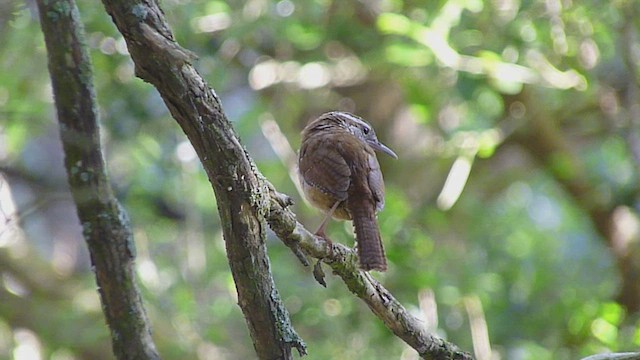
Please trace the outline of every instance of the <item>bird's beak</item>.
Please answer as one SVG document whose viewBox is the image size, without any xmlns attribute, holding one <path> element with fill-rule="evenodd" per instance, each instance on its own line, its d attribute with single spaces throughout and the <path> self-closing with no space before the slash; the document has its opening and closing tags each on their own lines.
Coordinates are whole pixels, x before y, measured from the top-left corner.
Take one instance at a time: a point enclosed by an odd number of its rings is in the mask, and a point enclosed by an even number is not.
<svg viewBox="0 0 640 360">
<path fill-rule="evenodd" d="M 368 143 L 373 149 L 384 153 L 394 158 L 394 159 L 398 159 L 398 156 L 388 147 L 380 142 L 376 140 L 372 141 L 368 141 Z"/>
</svg>

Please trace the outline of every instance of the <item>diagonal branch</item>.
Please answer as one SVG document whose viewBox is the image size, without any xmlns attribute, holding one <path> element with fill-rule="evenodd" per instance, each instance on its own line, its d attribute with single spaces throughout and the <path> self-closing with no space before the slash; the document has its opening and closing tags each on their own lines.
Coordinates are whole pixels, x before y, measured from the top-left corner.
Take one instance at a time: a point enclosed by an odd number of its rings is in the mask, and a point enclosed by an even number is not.
<svg viewBox="0 0 640 360">
<path fill-rule="evenodd" d="M 470 355 L 462 352 L 453 345 L 426 333 L 423 326 L 402 307 L 392 295 L 368 274 L 357 269 L 352 251 L 336 243 L 330 253 L 325 244 L 312 237 L 308 231 L 295 221 L 295 217 L 286 207 L 287 199 L 283 196 L 275 196 L 270 185 L 261 175 L 240 143 L 224 113 L 218 97 L 191 65 L 192 55 L 176 43 L 160 9 L 154 1 L 118 0 L 103 0 L 104 5 L 125 38 L 139 77 L 156 87 L 173 116 L 183 129 L 198 154 L 216 194 L 230 264 L 238 292 L 239 304 L 245 315 L 259 358 L 289 358 L 292 345 L 304 353 L 304 346 L 293 330 L 272 279 L 264 241 L 267 220 L 279 236 L 295 249 L 299 247 L 311 256 L 324 259 L 345 282 L 349 288 L 366 302 L 374 313 L 396 334 L 412 346 L 426 359 L 471 359 Z"/>
<path fill-rule="evenodd" d="M 394 298 L 392 294 L 368 273 L 358 268 L 357 256 L 350 248 L 338 243 L 329 244 L 323 239 L 312 234 L 299 223 L 292 212 L 286 207 L 291 203 L 287 196 L 276 192 L 272 187 L 270 210 L 268 217 L 269 225 L 280 239 L 288 246 L 294 250 L 299 247 L 307 254 L 328 264 L 334 272 L 342 279 L 349 289 L 353 293 L 363 300 L 375 315 L 396 335 L 417 351 L 422 358 L 433 360 L 443 360 L 448 359 L 465 360 L 472 359 L 471 355 L 462 351 L 455 345 L 450 343 L 427 332 L 422 322 L 413 316 Z"/>
<path fill-rule="evenodd" d="M 273 281 L 265 243 L 267 226 L 264 217 L 264 204 L 268 204 L 268 192 L 261 186 L 255 166 L 238 139 L 224 113 L 218 96 L 206 83 L 190 63 L 194 56 L 175 42 L 171 31 L 158 4 L 152 0 L 103 0 L 104 5 L 119 30 L 123 35 L 135 65 L 136 75 L 156 87 L 172 115 L 184 131 L 197 153 L 207 174 L 216 196 L 229 263 L 238 295 L 238 303 L 244 315 L 258 358 L 263 359 L 291 359 L 294 346 L 301 355 L 306 353 L 305 345 L 295 332 Z"/>
</svg>

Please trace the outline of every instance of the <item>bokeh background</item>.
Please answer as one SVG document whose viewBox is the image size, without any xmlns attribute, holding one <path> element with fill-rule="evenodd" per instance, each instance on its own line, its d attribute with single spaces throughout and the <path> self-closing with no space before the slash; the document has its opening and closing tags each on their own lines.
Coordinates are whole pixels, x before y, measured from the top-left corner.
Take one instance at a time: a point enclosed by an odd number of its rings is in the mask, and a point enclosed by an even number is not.
<svg viewBox="0 0 640 360">
<path fill-rule="evenodd" d="M 433 332 L 475 353 L 478 359 L 574 359 L 599 352 L 631 350 L 640 346 L 639 172 L 640 168 L 640 3 L 634 0 L 598 1 L 552 0 L 454 0 L 268 1 L 164 0 L 161 4 L 180 43 L 200 56 L 196 66 L 222 99 L 225 111 L 259 168 L 276 187 L 294 198 L 299 221 L 314 229 L 323 217 L 303 201 L 296 187 L 295 156 L 303 126 L 322 112 L 336 109 L 353 112 L 372 122 L 380 139 L 399 154 L 399 160 L 379 156 L 387 184 L 386 209 L 378 216 L 390 263 L 389 272 L 375 276 Z M 229 272 L 213 193 L 193 150 L 152 87 L 136 78 L 124 41 L 98 2 L 79 0 L 92 58 L 101 117 L 103 144 L 112 183 L 132 220 L 138 252 L 137 271 L 159 350 L 165 359 L 247 359 L 255 357 Z M 34 1 L 4 0 L 0 6 L 0 359 L 109 359 L 113 357 L 87 253 L 65 177 L 43 41 Z M 276 283 L 297 330 L 309 346 L 308 359 L 416 359 L 415 353 L 387 330 L 337 278 L 328 276 L 328 289 L 319 286 L 284 245 L 270 233 L 268 247 Z M 328 230 L 334 240 L 352 244 L 351 225 L 333 222 Z"/>
</svg>

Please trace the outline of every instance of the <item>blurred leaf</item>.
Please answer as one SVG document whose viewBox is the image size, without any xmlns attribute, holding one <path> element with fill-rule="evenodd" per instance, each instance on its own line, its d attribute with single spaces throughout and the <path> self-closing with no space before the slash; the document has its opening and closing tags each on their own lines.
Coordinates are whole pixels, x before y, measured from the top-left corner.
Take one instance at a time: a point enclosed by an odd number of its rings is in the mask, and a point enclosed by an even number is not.
<svg viewBox="0 0 640 360">
<path fill-rule="evenodd" d="M 389 45 L 385 48 L 386 60 L 401 66 L 412 67 L 419 67 L 428 65 L 433 61 L 431 53 L 425 49 L 399 43 Z"/>
<path fill-rule="evenodd" d="M 603 304 L 600 312 L 602 319 L 615 326 L 619 325 L 622 320 L 624 316 L 624 309 L 618 303 L 608 302 Z"/>
<path fill-rule="evenodd" d="M 300 23 L 292 23 L 287 26 L 286 31 L 286 36 L 298 49 L 303 50 L 309 50 L 317 48 L 323 38 L 323 33 L 320 29 L 310 26 L 304 26 Z"/>
<path fill-rule="evenodd" d="M 592 334 L 599 340 L 608 345 L 614 345 L 617 339 L 618 333 L 617 327 L 608 322 L 602 318 L 598 318 L 592 322 L 591 327 Z"/>
<path fill-rule="evenodd" d="M 413 30 L 412 22 L 406 17 L 402 15 L 393 13 L 382 13 L 377 18 L 377 26 L 379 30 L 385 33 L 393 34 L 410 35 Z"/>
<path fill-rule="evenodd" d="M 388 273 L 375 275 L 413 311 L 420 314 L 418 293 L 425 288 L 434 289 L 440 332 L 469 351 L 474 347 L 460 298 L 473 294 L 482 300 L 494 356 L 506 359 L 572 359 L 603 351 L 640 347 L 636 316 L 614 302 L 621 283 L 615 254 L 595 228 L 586 205 L 574 199 L 562 182 L 578 176 L 605 213 L 622 206 L 635 218 L 638 214 L 638 170 L 629 146 L 634 136 L 628 117 L 634 105 L 632 78 L 624 60 L 622 29 L 640 30 L 630 1 L 602 5 L 594 2 L 441 0 L 432 2 L 222 1 L 185 0 L 162 3 L 179 43 L 200 55 L 195 65 L 220 97 L 238 135 L 259 168 L 276 187 L 294 197 L 297 219 L 313 230 L 323 216 L 303 203 L 288 172 L 297 170 L 282 161 L 265 140 L 259 125 L 260 116 L 272 116 L 288 140 L 294 160 L 303 126 L 320 113 L 339 108 L 368 118 L 401 159 L 382 162 L 387 192 L 385 209 L 377 216 L 390 264 Z M 215 198 L 199 160 L 179 149 L 186 139 L 152 86 L 138 79 L 121 36 L 104 10 L 91 2 L 79 1 L 94 67 L 106 157 L 114 184 L 133 220 L 140 257 L 153 263 L 155 281 L 142 281 L 157 344 L 166 358 L 226 357 L 237 360 L 255 356 L 242 315 L 237 307 L 233 279 L 229 274 Z M 9 10 L 0 7 L 0 50 L 0 119 L 5 143 L 0 144 L 1 167 L 9 170 L 11 196 L 21 210 L 30 210 L 18 222 L 27 239 L 19 244 L 39 249 L 44 262 L 59 264 L 61 258 L 73 264 L 69 288 L 94 293 L 92 275 L 74 212 L 64 210 L 69 206 L 52 102 L 45 49 L 33 6 L 10 0 Z M 297 330 L 311 347 L 310 359 L 385 359 L 411 356 L 405 345 L 388 331 L 328 273 L 328 289 L 321 289 L 271 233 L 268 239 L 272 270 Z M 26 326 L 36 333 L 46 359 L 63 347 L 51 323 L 22 324 L 13 319 L 23 310 L 2 307 L 0 311 L 0 357 L 13 353 L 13 329 Z M 529 138 L 531 113 L 541 113 L 553 122 L 553 136 L 567 149 L 545 159 L 523 147 L 517 137 Z M 444 212 L 435 204 L 454 161 L 462 153 L 475 158 L 462 194 L 452 208 Z M 273 62 L 274 83 L 257 91 L 248 74 L 267 59 Z M 354 246 L 352 223 L 332 221 L 327 229 L 333 241 Z M 109 348 L 103 322 L 83 327 L 93 347 Z M 59 308 L 33 294 L 25 298 L 29 313 L 46 314 Z M 82 313 L 64 314 L 57 328 L 75 329 Z M 325 78 L 320 86 L 303 88 L 302 77 L 312 77 L 320 71 Z M 526 104 L 526 94 L 536 101 Z M 73 355 L 86 354 L 74 348 Z"/>
</svg>

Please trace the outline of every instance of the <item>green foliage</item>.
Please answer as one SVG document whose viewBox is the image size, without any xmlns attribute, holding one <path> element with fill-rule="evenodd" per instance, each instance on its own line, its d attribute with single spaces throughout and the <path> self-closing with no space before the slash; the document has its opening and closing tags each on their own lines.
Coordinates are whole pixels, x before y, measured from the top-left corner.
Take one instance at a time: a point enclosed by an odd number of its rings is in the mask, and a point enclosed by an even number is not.
<svg viewBox="0 0 640 360">
<path fill-rule="evenodd" d="M 573 359 L 599 352 L 631 350 L 640 346 L 639 317 L 616 300 L 623 283 L 616 256 L 591 215 L 595 209 L 615 219 L 613 209 L 622 209 L 633 240 L 638 238 L 638 163 L 631 151 L 638 130 L 627 115 L 640 100 L 629 92 L 638 87 L 638 56 L 633 54 L 634 73 L 624 63 L 624 24 L 638 33 L 638 5 L 632 1 L 615 1 L 603 7 L 599 2 L 523 1 L 390 1 L 374 2 L 214 1 L 188 0 L 161 3 L 179 42 L 199 55 L 196 66 L 221 98 L 227 114 L 261 171 L 278 189 L 295 197 L 298 220 L 314 230 L 323 216 L 308 207 L 297 192 L 289 162 L 299 144 L 299 131 L 313 116 L 332 109 L 352 111 L 372 121 L 380 138 L 401 156 L 398 161 L 380 157 L 387 187 L 386 208 L 378 216 L 391 269 L 375 276 L 416 315 L 426 318 L 433 312 L 437 321 L 430 329 L 468 350 L 474 349 L 469 323 L 476 320 L 467 307 L 468 299 L 478 297 L 493 350 L 504 359 Z M 91 52 L 102 124 L 102 137 L 111 180 L 132 219 L 138 250 L 138 271 L 156 341 L 164 358 L 254 358 L 253 351 L 228 269 L 215 199 L 197 158 L 154 89 L 136 78 L 125 44 L 103 9 L 92 2 L 79 2 Z M 68 286 L 67 303 L 84 304 L 88 293 L 95 297 L 89 263 L 73 211 L 56 211 L 61 203 L 68 204 L 64 177 L 43 41 L 34 8 L 14 3 L 0 18 L 0 53 L 0 161 L 19 209 L 27 246 L 37 249 L 41 258 L 21 259 L 18 263 L 42 262 L 56 270 L 37 273 L 46 284 L 52 277 Z M 297 331 L 309 346 L 309 359 L 369 359 L 412 358 L 413 352 L 390 333 L 338 279 L 328 274 L 328 289 L 321 288 L 285 247 L 269 233 L 269 253 L 276 283 Z M 83 340 L 58 337 L 59 328 L 74 329 L 81 318 L 100 317 L 99 305 L 67 307 L 40 295 L 36 282 L 27 294 L 14 290 L 9 279 L 22 279 L 16 269 L 0 265 L 0 296 L 30 299 L 30 310 L 44 319 L 37 321 L 14 317 L 15 310 L 0 305 L 0 357 L 8 357 L 26 343 L 22 327 L 34 334 L 44 358 L 59 354 L 80 358 L 109 346 L 104 323 L 83 324 Z M 471 169 L 452 178 L 465 180 L 450 208 L 437 205 L 456 159 L 466 159 Z M 327 230 L 333 240 L 353 245 L 351 224 L 332 222 Z M 13 233 L 0 227 L 0 253 L 17 252 Z M 272 118 L 290 144 L 283 144 L 264 130 Z M 419 299 L 432 290 L 437 310 Z M 541 138 L 560 145 L 547 155 Z M 47 323 L 46 312 L 62 312 L 61 319 Z M 274 151 L 270 141 L 278 141 L 284 150 Z"/>
</svg>

